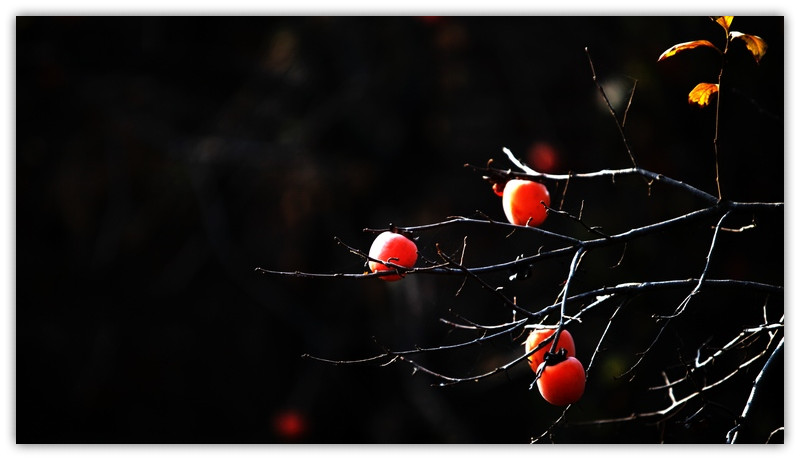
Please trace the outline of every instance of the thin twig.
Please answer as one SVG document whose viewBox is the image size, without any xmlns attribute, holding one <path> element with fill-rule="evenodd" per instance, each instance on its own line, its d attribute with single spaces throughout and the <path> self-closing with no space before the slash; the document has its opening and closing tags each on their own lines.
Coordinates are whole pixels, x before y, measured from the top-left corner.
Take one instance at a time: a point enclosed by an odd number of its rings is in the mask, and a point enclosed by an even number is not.
<svg viewBox="0 0 800 460">
<path fill-rule="evenodd" d="M 784 328 L 782 319 L 781 322 L 773 324 L 767 324 L 753 328 L 745 328 L 735 337 L 719 349 L 717 350 L 702 361 L 700 359 L 702 348 L 697 350 L 694 366 L 696 370 L 713 362 L 725 353 L 739 346 L 753 337 L 762 332 L 767 332 Z"/>
<path fill-rule="evenodd" d="M 628 142 L 625 132 L 624 127 L 620 122 L 615 111 L 608 98 L 597 77 L 593 63 L 587 46 L 584 48 L 589 62 L 592 74 L 592 78 L 595 84 L 602 96 L 612 116 L 620 134 L 623 142 L 632 164 L 634 168 L 638 167 Z M 626 113 L 627 115 L 627 108 Z"/>
<path fill-rule="evenodd" d="M 782 427 L 777 428 L 770 433 L 765 443 L 768 444 L 770 443 L 773 436 L 779 432 L 781 432 L 785 430 L 785 427 L 782 426 Z"/>
<path fill-rule="evenodd" d="M 433 347 L 417 347 L 413 349 L 409 349 L 397 351 L 392 351 L 385 347 L 383 353 L 360 359 L 338 360 L 323 358 L 307 354 L 301 356 L 305 358 L 330 364 L 340 365 L 366 364 L 389 359 L 393 359 L 410 355 L 458 349 L 473 346 L 493 339 L 499 337 L 523 326 L 528 320 L 522 319 L 515 322 L 508 323 L 506 327 L 496 332 L 489 334 L 483 334 L 474 339 L 449 345 L 441 345 Z M 471 380 L 469 378 L 464 380 Z"/>
<path fill-rule="evenodd" d="M 530 317 L 535 316 L 532 312 L 520 307 L 507 297 L 497 288 L 492 286 L 480 277 L 475 274 L 468 268 L 456 262 L 442 251 L 438 243 L 436 245 L 439 255 L 450 265 L 456 268 L 475 280 L 483 287 L 498 296 L 503 302 L 507 306 L 511 308 L 515 311 L 519 311 Z"/>
<path fill-rule="evenodd" d="M 693 297 L 700 292 L 708 272 L 716 244 L 719 231 L 722 226 L 723 221 L 727 218 L 731 211 L 727 211 L 719 220 L 717 224 L 714 228 L 714 232 L 706 258 L 706 262 L 699 278 L 697 284 L 684 300 L 680 303 L 678 308 L 674 311 L 672 315 L 666 316 L 661 316 L 658 318 L 676 317 L 682 313 L 688 305 Z"/>
<path fill-rule="evenodd" d="M 566 211 L 555 209 L 548 206 L 542 202 L 546 209 L 548 213 L 553 213 L 565 216 L 578 223 L 591 233 L 594 233 L 604 238 L 608 238 L 610 236 L 600 231 L 597 226 L 589 226 L 582 218 L 582 216 L 575 216 L 570 213 Z M 581 207 L 581 215 L 583 209 Z"/>
<path fill-rule="evenodd" d="M 544 432 L 536 438 L 531 438 L 531 444 L 534 444 L 549 434 L 552 434 L 553 429 L 563 421 L 566 415 L 567 410 L 572 406 L 570 405 L 564 409 L 559 417 L 552 423 L 550 425 L 545 432 Z"/>
<path fill-rule="evenodd" d="M 612 323 L 618 313 L 621 309 L 625 302 L 619 304 L 611 315 L 607 323 L 603 333 L 600 338 L 587 366 L 585 371 L 587 380 L 588 380 L 589 372 L 593 366 L 595 358 L 600 353 L 600 348 L 607 334 L 610 329 Z"/>
<path fill-rule="evenodd" d="M 620 267 L 624 259 L 627 249 L 627 244 L 626 242 L 623 246 L 622 252 L 618 261 L 612 266 L 608 268 L 613 269 Z"/>
<path fill-rule="evenodd" d="M 647 355 L 656 345 L 667 326 L 669 325 L 671 318 L 666 318 L 668 319 L 664 320 L 662 325 L 654 338 L 647 348 L 643 351 L 638 353 L 639 357 L 635 363 L 624 372 L 616 378 L 622 378 L 632 374 L 635 369 L 642 363 L 644 359 Z M 633 380 L 634 375 L 628 380 Z"/>
<path fill-rule="evenodd" d="M 738 228 L 728 228 L 724 227 L 720 229 L 723 231 L 733 233 L 742 233 L 749 230 L 755 229 L 757 226 L 754 217 L 751 223 L 752 224 L 745 225 Z"/>
<path fill-rule="evenodd" d="M 623 119 L 621 123 L 622 128 L 624 128 L 626 124 L 627 116 L 630 109 L 638 81 L 637 79 L 633 79 L 634 83 L 633 82 L 633 87 L 630 94 L 626 108 L 623 115 Z"/>
<path fill-rule="evenodd" d="M 507 323 L 492 325 L 485 325 L 474 322 L 451 310 L 449 313 L 468 324 L 462 324 L 451 321 L 444 318 L 440 318 L 439 321 L 454 328 L 460 329 L 480 331 L 487 331 L 505 328 L 510 326 L 514 326 L 521 322 L 523 324 L 528 322 L 528 318 L 524 318 L 519 320 L 515 320 Z"/>
<path fill-rule="evenodd" d="M 422 232 L 447 226 L 462 224 L 489 225 L 493 226 L 508 227 L 517 230 L 531 232 L 561 240 L 571 243 L 579 243 L 581 240 L 568 236 L 548 231 L 538 227 L 524 226 L 515 225 L 507 222 L 502 222 L 486 219 L 488 220 L 477 219 L 460 216 L 454 216 L 446 220 L 429 224 L 403 227 L 396 227 L 402 231 Z M 381 232 L 387 229 L 375 229 L 365 228 L 364 232 Z"/>
<path fill-rule="evenodd" d="M 561 194 L 561 198 L 558 209 L 561 210 L 563 209 L 564 203 L 566 197 L 566 193 L 570 182 L 570 178 L 571 174 L 569 172 L 567 176 L 567 178 L 565 182 L 564 188 Z"/>
</svg>

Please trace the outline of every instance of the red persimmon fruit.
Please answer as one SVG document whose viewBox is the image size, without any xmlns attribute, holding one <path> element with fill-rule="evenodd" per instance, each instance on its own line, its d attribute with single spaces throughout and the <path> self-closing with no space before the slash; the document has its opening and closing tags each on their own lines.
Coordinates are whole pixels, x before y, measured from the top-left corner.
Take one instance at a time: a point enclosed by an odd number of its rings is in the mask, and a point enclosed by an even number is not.
<svg viewBox="0 0 800 460">
<path fill-rule="evenodd" d="M 370 271 L 375 272 L 388 271 L 393 273 L 379 277 L 387 281 L 395 281 L 401 279 L 403 275 L 397 273 L 395 268 L 386 265 L 383 263 L 389 263 L 408 268 L 413 267 L 417 259 L 417 248 L 415 243 L 408 238 L 398 233 L 387 231 L 378 235 L 371 245 L 369 252 L 369 257 L 385 262 L 381 263 L 370 260 L 369 264 Z"/>
<path fill-rule="evenodd" d="M 537 329 L 531 331 L 525 343 L 525 352 L 526 354 L 555 333 L 555 329 Z M 575 345 L 572 335 L 566 330 L 562 330 L 559 336 L 556 352 L 562 349 L 566 349 L 566 356 L 575 356 L 576 352 Z M 552 341 L 528 357 L 529 363 L 532 370 L 536 372 L 539 366 L 544 360 L 544 355 L 551 349 Z"/>
<path fill-rule="evenodd" d="M 577 358 L 573 357 L 566 357 L 568 358 L 554 364 L 543 363 L 539 366 L 545 366 L 537 382 L 537 385 L 541 395 L 549 403 L 558 406 L 565 406 L 574 403 L 580 399 L 583 394 L 585 387 L 585 372 L 583 366 Z"/>
<path fill-rule="evenodd" d="M 526 180 L 512 179 L 507 182 L 503 190 L 502 201 L 504 211 L 506 216 L 510 223 L 517 225 L 539 226 L 543 223 L 547 216 L 546 208 L 542 204 L 543 201 L 546 206 L 550 206 L 550 196 L 546 186 L 540 183 Z"/>
</svg>

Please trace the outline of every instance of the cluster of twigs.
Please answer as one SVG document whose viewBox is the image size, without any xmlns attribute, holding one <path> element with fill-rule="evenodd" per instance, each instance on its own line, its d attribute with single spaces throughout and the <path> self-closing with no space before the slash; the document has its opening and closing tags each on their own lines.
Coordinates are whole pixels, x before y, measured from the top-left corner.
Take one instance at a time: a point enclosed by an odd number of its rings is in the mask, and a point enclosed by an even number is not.
<svg viewBox="0 0 800 460">
<path fill-rule="evenodd" d="M 478 381 L 506 371 L 519 363 L 527 364 L 527 357 L 543 347 L 550 346 L 554 335 L 536 348 L 488 371 L 470 375 L 449 375 L 422 365 L 416 357 L 424 354 L 471 347 L 505 336 L 518 338 L 525 329 L 536 327 L 549 315 L 558 314 L 558 331 L 602 307 L 613 308 L 605 328 L 586 367 L 587 380 L 591 379 L 592 368 L 617 315 L 631 296 L 647 292 L 667 290 L 689 291 L 669 314 L 656 316 L 659 327 L 649 346 L 638 354 L 638 360 L 618 377 L 630 375 L 649 355 L 670 323 L 685 313 L 699 293 L 719 289 L 741 289 L 765 293 L 765 297 L 783 292 L 783 286 L 738 279 L 716 279 L 709 276 L 709 267 L 716 251 L 720 231 L 744 232 L 754 227 L 726 228 L 725 223 L 732 214 L 782 212 L 783 202 L 750 202 L 728 201 L 683 182 L 639 167 L 626 137 L 624 124 L 633 94 L 620 121 L 599 83 L 587 49 L 593 79 L 615 121 L 632 164 L 631 168 L 567 174 L 547 174 L 536 171 L 523 163 L 508 149 L 503 149 L 504 154 L 520 171 L 505 170 L 484 166 L 464 165 L 490 182 L 504 182 L 514 177 L 543 181 L 567 181 L 613 180 L 622 176 L 640 176 L 650 188 L 658 184 L 671 187 L 699 199 L 703 206 L 688 212 L 617 233 L 607 233 L 585 221 L 582 216 L 549 207 L 548 212 L 573 220 L 583 226 L 592 237 L 585 239 L 533 227 L 522 227 L 488 218 L 454 217 L 430 224 L 395 228 L 415 235 L 448 226 L 486 226 L 536 234 L 549 243 L 534 254 L 480 266 L 467 266 L 462 259 L 466 249 L 466 237 L 462 243 L 460 259 L 448 254 L 437 244 L 437 258 L 410 269 L 385 263 L 406 276 L 423 275 L 459 276 L 487 290 L 509 309 L 512 320 L 501 324 L 479 325 L 463 318 L 456 321 L 441 319 L 451 327 L 473 331 L 476 336 L 454 344 L 398 350 L 383 347 L 383 352 L 364 358 L 349 361 L 306 356 L 313 359 L 333 364 L 373 364 L 383 366 L 401 362 L 432 377 L 440 387 Z M 761 365 L 759 376 L 754 380 L 747 403 L 727 437 L 728 442 L 736 442 L 740 427 L 745 423 L 763 373 L 776 362 L 775 357 L 783 348 L 783 317 L 777 320 L 768 318 L 765 305 L 763 323 L 745 327 L 723 347 L 710 354 L 699 348 L 695 361 L 685 363 L 681 376 L 673 377 L 663 370 L 664 384 L 649 390 L 666 392 L 668 404 L 662 408 L 621 417 L 570 424 L 604 424 L 646 419 L 653 421 L 666 420 L 688 404 L 747 368 Z M 626 248 L 628 244 L 643 237 L 707 221 L 714 222 L 703 269 L 690 279 L 653 280 L 645 279 L 575 291 L 572 282 L 585 256 L 595 250 L 615 246 Z M 533 306 L 523 305 L 505 295 L 501 286 L 491 285 L 484 275 L 492 272 L 522 271 L 542 261 L 557 258 L 570 259 L 564 285 L 556 301 L 548 305 Z M 733 350 L 756 345 L 759 350 L 725 375 L 710 382 L 696 383 L 691 376 Z M 371 278 L 379 275 L 374 273 L 337 273 L 331 274 L 279 271 L 257 268 L 257 272 L 269 275 L 315 278 Z M 546 438 L 556 427 L 565 425 L 565 418 L 571 406 L 567 406 L 546 432 L 535 438 L 533 442 Z M 372 260 L 365 252 L 346 244 L 337 238 L 337 242 L 365 261 Z M 388 229 L 364 229 L 369 232 L 380 232 Z"/>
</svg>

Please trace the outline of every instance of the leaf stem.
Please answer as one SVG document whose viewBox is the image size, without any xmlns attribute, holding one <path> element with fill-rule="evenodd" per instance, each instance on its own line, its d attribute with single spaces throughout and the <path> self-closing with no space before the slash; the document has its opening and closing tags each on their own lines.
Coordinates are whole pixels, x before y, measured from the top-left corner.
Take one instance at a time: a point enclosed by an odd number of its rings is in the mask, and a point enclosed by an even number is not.
<svg viewBox="0 0 800 460">
<path fill-rule="evenodd" d="M 717 83 L 718 87 L 716 103 L 715 124 L 715 134 L 713 142 L 715 158 L 715 178 L 717 189 L 717 196 L 719 201 L 722 201 L 723 197 L 720 180 L 720 160 L 719 147 L 720 105 L 722 90 L 722 86 L 721 86 L 725 63 L 730 41 L 730 34 L 726 27 L 725 46 L 721 58 L 720 70 Z"/>
</svg>

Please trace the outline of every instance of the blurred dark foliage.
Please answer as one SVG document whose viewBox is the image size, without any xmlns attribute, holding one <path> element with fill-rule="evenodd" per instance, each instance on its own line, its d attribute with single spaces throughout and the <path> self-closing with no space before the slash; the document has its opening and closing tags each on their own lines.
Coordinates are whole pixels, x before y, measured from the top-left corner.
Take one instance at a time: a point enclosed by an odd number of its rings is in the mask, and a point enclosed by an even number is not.
<svg viewBox="0 0 800 460">
<path fill-rule="evenodd" d="M 594 85 L 584 48 L 588 47 L 601 81 L 621 114 L 634 82 L 638 81 L 626 128 L 639 165 L 714 193 L 714 111 L 688 106 L 686 96 L 696 83 L 717 81 L 719 58 L 703 48 L 657 64 L 659 53 L 678 42 L 701 39 L 723 42 L 722 29 L 706 17 L 18 17 L 16 23 L 16 434 L 18 443 L 250 443 L 299 441 L 313 443 L 525 443 L 545 430 L 561 412 L 527 389 L 533 374 L 524 365 L 479 383 L 442 388 L 407 366 L 330 366 L 300 357 L 305 353 L 332 359 L 362 358 L 389 348 L 441 345 L 467 336 L 437 321 L 451 309 L 477 322 L 508 322 L 511 314 L 492 296 L 471 283 L 456 297 L 462 279 L 413 275 L 400 282 L 297 279 L 259 276 L 253 268 L 360 273 L 364 262 L 333 241 L 335 236 L 366 251 L 373 237 L 361 229 L 432 223 L 453 215 L 504 217 L 498 199 L 482 179 L 462 165 L 506 164 L 500 147 L 558 173 L 630 166 L 621 139 Z M 650 315 L 674 309 L 686 292 L 637 296 L 625 307 L 571 420 L 611 418 L 668 406 L 664 393 L 645 390 L 661 383 L 660 371 L 692 358 L 699 345 L 722 346 L 742 328 L 762 323 L 764 294 L 710 289 L 667 333 L 631 382 L 613 379 L 651 342 L 655 329 Z M 758 66 L 743 47 L 732 49 L 725 76 L 720 133 L 724 191 L 732 200 L 783 201 L 784 30 L 782 17 L 736 17 L 732 28 L 764 37 L 770 50 Z M 704 401 L 710 408 L 692 419 L 699 404 L 660 424 L 639 422 L 557 429 L 553 442 L 721 442 L 743 407 L 759 365 Z M 620 268 L 608 270 L 621 256 L 617 247 L 586 261 L 574 288 L 598 287 L 604 283 L 694 277 L 702 271 L 713 221 L 648 238 L 629 246 Z M 563 207 L 576 213 L 583 200 L 586 220 L 613 233 L 678 215 L 699 206 L 690 196 L 664 187 L 647 188 L 639 178 L 569 184 Z M 783 215 L 760 215 L 756 231 L 723 235 L 710 275 L 783 284 Z M 544 242 L 533 236 L 455 226 L 419 235 L 420 252 L 434 258 L 436 242 L 454 253 L 468 234 L 467 264 L 480 265 L 535 252 Z M 490 369 L 522 353 L 521 337 L 509 337 L 465 351 L 419 357 L 427 365 L 459 376 Z M 506 288 L 534 310 L 556 299 L 570 260 L 556 260 L 536 266 L 529 277 Z M 762 443 L 770 429 L 783 424 L 783 366 L 764 392 L 748 439 Z M 610 305 L 574 329 L 580 359 L 588 360 L 612 310 Z M 574 223 L 551 216 L 544 228 L 580 235 Z M 772 320 L 780 317 L 784 299 L 774 296 L 766 303 Z M 555 153 L 555 160 L 536 156 L 537 144 Z M 508 284 L 503 273 L 486 277 L 495 284 Z M 563 184 L 551 191 L 557 204 L 562 198 Z M 731 227 L 749 224 L 752 216 L 740 217 Z"/>
</svg>

